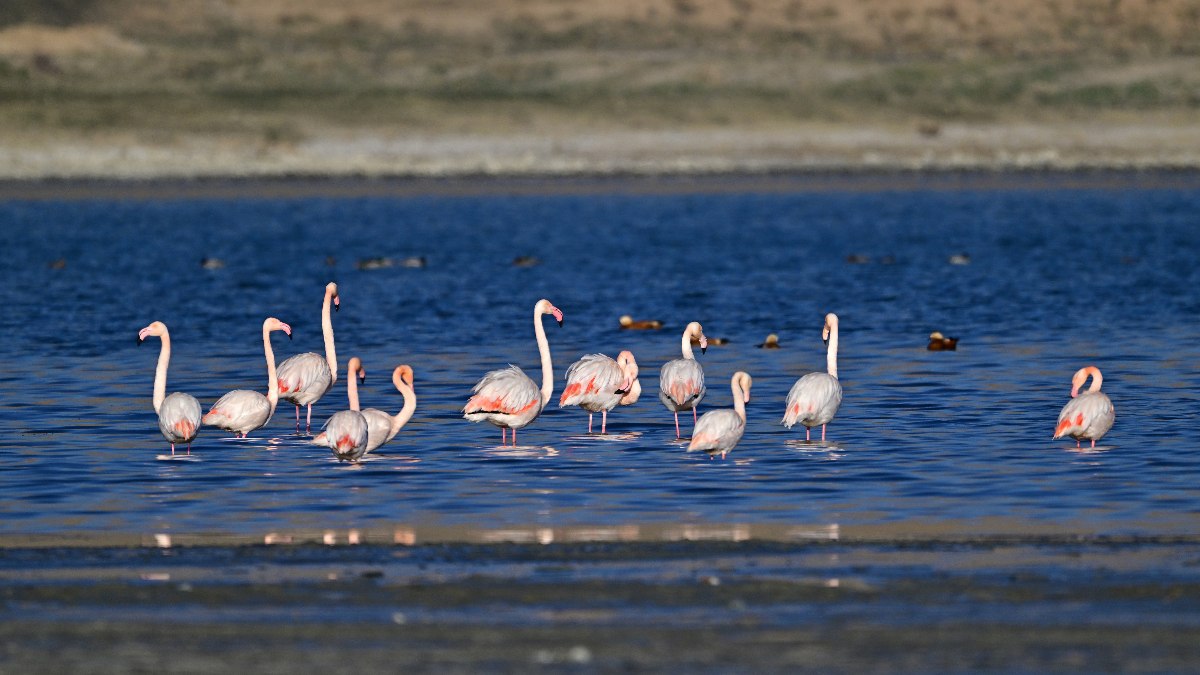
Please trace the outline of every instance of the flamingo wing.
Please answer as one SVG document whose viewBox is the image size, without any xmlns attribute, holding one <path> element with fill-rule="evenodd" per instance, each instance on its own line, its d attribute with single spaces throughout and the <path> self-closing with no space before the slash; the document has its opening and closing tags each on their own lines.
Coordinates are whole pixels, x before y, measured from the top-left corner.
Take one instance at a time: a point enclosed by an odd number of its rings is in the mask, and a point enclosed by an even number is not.
<svg viewBox="0 0 1200 675">
<path fill-rule="evenodd" d="M 602 354 L 591 354 L 583 357 L 569 367 L 566 374 L 566 385 L 560 400 L 560 406 L 577 405 L 593 412 L 614 409 L 624 394 L 618 392 L 623 380 L 623 374 L 616 361 Z"/>
<path fill-rule="evenodd" d="M 201 407 L 196 398 L 186 393 L 176 392 L 166 397 L 160 407 L 158 415 L 159 427 L 164 437 L 171 443 L 190 443 L 196 436 L 201 425 Z"/>
<path fill-rule="evenodd" d="M 506 368 L 487 373 L 473 388 L 473 394 L 463 409 L 464 417 L 474 422 L 487 420 L 494 415 L 524 418 L 532 412 L 535 417 L 540 410 L 540 392 L 536 383 L 531 379 L 517 366 L 511 365 Z"/>
<path fill-rule="evenodd" d="M 809 428 L 826 424 L 832 420 L 840 406 L 842 398 L 842 388 L 837 378 L 822 372 L 813 372 L 801 377 L 790 390 L 786 400 L 785 414 L 781 423 L 790 428 L 798 422 Z"/>
<path fill-rule="evenodd" d="M 664 364 L 660 371 L 660 399 L 668 409 L 675 411 L 692 409 L 705 395 L 704 373 L 702 367 L 693 359 L 675 359 Z"/>
<path fill-rule="evenodd" d="M 277 369 L 277 379 L 279 384 L 280 398 L 296 405 L 308 405 L 320 399 L 332 385 L 332 377 L 328 363 L 324 357 L 312 352 L 293 355 L 282 362 Z"/>
<path fill-rule="evenodd" d="M 265 396 L 255 391 L 245 390 L 234 390 L 222 396 L 202 419 L 202 423 L 208 425 L 235 432 L 246 433 L 265 425 L 271 414 L 270 403 Z"/>
<path fill-rule="evenodd" d="M 366 452 L 371 452 L 386 443 L 390 438 L 392 416 L 385 412 L 377 409 L 369 408 L 360 411 L 368 426 L 368 436 Z"/>
<path fill-rule="evenodd" d="M 732 449 L 739 441 L 744 433 L 745 421 L 732 409 L 721 409 L 708 412 L 701 416 L 694 429 L 692 437 L 688 447 L 689 451 L 701 450 L 713 453 L 719 452 L 724 453 Z"/>
<path fill-rule="evenodd" d="M 336 413 L 327 420 L 323 428 L 323 432 L 320 437 L 322 443 L 331 449 L 339 460 L 356 461 L 367 451 L 368 437 L 368 423 L 359 411 L 345 410 Z"/>
<path fill-rule="evenodd" d="M 1115 421 L 1115 412 L 1110 399 L 1103 392 L 1084 392 L 1067 403 L 1060 413 L 1053 438 L 1057 439 L 1066 436 L 1079 439 L 1097 440 L 1107 433 Z"/>
</svg>

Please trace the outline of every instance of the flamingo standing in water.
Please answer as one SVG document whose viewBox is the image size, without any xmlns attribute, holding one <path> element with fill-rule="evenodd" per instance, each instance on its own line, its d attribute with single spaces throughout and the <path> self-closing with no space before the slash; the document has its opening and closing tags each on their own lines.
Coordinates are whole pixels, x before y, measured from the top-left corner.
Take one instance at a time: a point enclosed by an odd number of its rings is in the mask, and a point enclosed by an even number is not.
<svg viewBox="0 0 1200 675">
<path fill-rule="evenodd" d="M 1075 439 L 1079 449 L 1081 440 L 1091 440 L 1091 447 L 1111 429 L 1115 420 L 1115 411 L 1110 399 L 1100 391 L 1103 380 L 1100 370 L 1092 365 L 1077 370 L 1072 379 L 1071 400 L 1065 405 L 1060 413 L 1053 438 L 1057 439 L 1063 436 L 1069 436 Z M 1090 374 L 1093 382 L 1087 391 L 1080 393 L 1080 389 L 1087 380 Z"/>
<path fill-rule="evenodd" d="M 175 455 L 175 443 L 188 443 L 187 454 L 190 455 L 190 443 L 197 435 L 201 422 L 201 408 L 196 398 L 187 393 L 175 392 L 167 396 L 165 392 L 171 348 L 168 329 L 162 322 L 156 321 L 139 331 L 137 343 L 139 345 L 149 336 L 158 336 L 161 340 L 161 348 L 156 370 L 153 391 L 153 407 L 158 416 L 159 429 L 171 446 L 171 456 Z"/>
<path fill-rule="evenodd" d="M 703 354 L 706 350 L 708 343 L 700 323 L 690 322 L 683 333 L 681 344 L 682 358 L 669 361 L 660 369 L 660 399 L 667 408 L 674 413 L 677 439 L 681 437 L 678 414 L 680 410 L 692 410 L 695 424 L 697 415 L 696 408 L 706 392 L 703 369 L 693 357 L 692 340 L 697 340 Z"/>
<path fill-rule="evenodd" d="M 263 427 L 273 415 L 279 398 L 279 388 L 274 355 L 270 340 L 270 332 L 283 331 L 291 339 L 291 326 L 272 317 L 263 321 L 262 334 L 268 374 L 268 392 L 266 396 L 254 391 L 246 390 L 234 390 L 222 396 L 202 419 L 204 424 L 234 432 L 237 436 L 245 438 L 249 432 Z"/>
<path fill-rule="evenodd" d="M 513 430 L 512 445 L 516 446 L 516 431 L 532 422 L 549 402 L 553 392 L 553 369 L 550 351 L 541 318 L 544 314 L 552 314 L 561 327 L 563 320 L 562 312 L 546 299 L 541 299 L 535 304 L 533 316 L 535 334 L 541 358 L 542 376 L 541 388 L 518 367 L 514 365 L 487 373 L 473 388 L 472 396 L 463 408 L 463 417 L 473 422 L 488 421 L 502 429 L 502 446 L 506 441 L 507 428 Z"/>
<path fill-rule="evenodd" d="M 384 411 L 372 408 L 360 409 L 355 376 L 359 377 L 361 381 L 365 381 L 366 373 L 358 357 L 354 357 L 349 360 L 347 370 L 347 384 L 350 409 L 360 411 L 368 425 L 368 438 L 364 454 L 369 453 L 393 439 L 404 425 L 411 419 L 416 407 L 416 399 L 413 387 L 414 373 L 409 365 L 400 365 L 393 371 L 393 383 L 404 399 L 404 404 L 400 412 L 393 416 Z M 325 432 L 313 439 L 313 443 L 324 444 Z"/>
<path fill-rule="evenodd" d="M 752 379 L 749 374 L 740 370 L 731 377 L 731 387 L 734 404 L 734 410 L 724 409 L 709 411 L 696 423 L 687 451 L 703 450 L 713 455 L 719 452 L 722 458 L 737 445 L 744 433 L 746 422 L 745 404 L 750 400 L 750 391 L 752 384 Z"/>
<path fill-rule="evenodd" d="M 330 389 L 337 379 L 337 360 L 330 312 L 331 300 L 335 311 L 341 308 L 337 284 L 330 281 L 326 287 L 322 310 L 322 331 L 325 349 L 325 356 L 310 352 L 294 355 L 281 363 L 278 370 L 280 397 L 296 406 L 296 432 L 300 427 L 300 408 L 307 405 L 306 433 L 311 432 L 312 405 L 316 402 Z"/>
<path fill-rule="evenodd" d="M 629 405 L 637 401 L 641 392 L 636 361 L 631 351 L 621 351 L 616 361 L 602 354 L 592 354 L 584 356 L 569 367 L 566 374 L 566 385 L 560 400 L 560 406 L 576 405 L 589 412 L 588 434 L 592 433 L 593 412 L 602 412 L 602 434 L 606 433 L 607 413 L 618 405 Z"/>
<path fill-rule="evenodd" d="M 806 441 L 811 440 L 811 427 L 821 425 L 821 441 L 825 440 L 826 424 L 834 418 L 842 399 L 842 388 L 838 379 L 837 365 L 838 331 L 839 319 L 834 313 L 828 313 L 825 318 L 822 336 L 827 345 L 827 373 L 815 372 L 804 375 L 793 386 L 787 395 L 785 413 L 781 423 L 790 428 L 798 422 L 806 426 Z"/>
<path fill-rule="evenodd" d="M 321 433 L 312 439 L 312 443 L 329 447 L 340 461 L 357 462 L 367 451 L 369 432 L 367 420 L 358 409 L 358 400 L 354 372 L 359 371 L 361 377 L 365 379 L 365 372 L 353 364 L 359 359 L 353 358 L 348 366 L 347 377 L 347 386 L 350 408 L 335 413 L 326 421 Z"/>
</svg>

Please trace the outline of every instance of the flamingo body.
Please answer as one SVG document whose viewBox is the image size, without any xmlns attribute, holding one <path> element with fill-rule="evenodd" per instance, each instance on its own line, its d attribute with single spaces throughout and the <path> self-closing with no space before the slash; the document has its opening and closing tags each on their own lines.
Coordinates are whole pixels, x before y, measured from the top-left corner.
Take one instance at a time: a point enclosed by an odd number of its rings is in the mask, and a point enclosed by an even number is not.
<svg viewBox="0 0 1200 675">
<path fill-rule="evenodd" d="M 660 368 L 660 385 L 659 398 L 666 408 L 674 414 L 678 439 L 680 435 L 678 416 L 679 411 L 692 410 L 695 419 L 697 406 L 706 393 L 703 369 L 694 358 L 692 347 L 692 339 L 696 340 L 702 351 L 706 350 L 708 341 L 699 322 L 690 322 L 683 333 L 681 343 L 682 358 L 669 361 Z"/>
<path fill-rule="evenodd" d="M 367 452 L 368 436 L 368 425 L 366 419 L 359 411 L 351 410 L 344 410 L 336 413 L 327 420 L 323 428 L 323 444 L 330 448 L 339 460 L 356 462 Z"/>
<path fill-rule="evenodd" d="M 1077 447 L 1082 440 L 1090 440 L 1092 446 L 1110 430 L 1115 421 L 1115 412 L 1113 404 L 1107 395 L 1100 391 L 1102 376 L 1099 370 L 1092 365 L 1078 370 L 1073 378 L 1072 399 L 1061 409 L 1053 439 L 1069 436 L 1077 441 Z M 1089 375 L 1092 376 L 1092 384 L 1088 391 L 1080 393 L 1079 390 L 1086 381 Z"/>
<path fill-rule="evenodd" d="M 825 440 L 825 426 L 834 418 L 842 400 L 842 387 L 838 378 L 837 365 L 837 356 L 839 337 L 839 320 L 836 314 L 828 313 L 821 334 L 827 345 L 827 372 L 808 373 L 795 382 L 786 399 L 785 410 L 781 423 L 789 428 L 799 423 L 806 427 L 806 440 L 811 440 L 811 428 L 821 426 L 821 440 Z"/>
<path fill-rule="evenodd" d="M 393 416 L 381 410 L 371 408 L 360 410 L 357 389 L 356 376 L 365 381 L 366 373 L 359 358 L 354 357 L 349 360 L 347 367 L 347 391 L 350 410 L 360 412 L 367 426 L 367 439 L 365 448 L 359 457 L 376 449 L 391 440 L 408 421 L 415 410 L 416 398 L 412 387 L 413 379 L 413 369 L 407 365 L 400 365 L 393 371 L 393 382 L 404 398 L 404 405 L 401 411 Z M 329 446 L 328 434 L 323 431 L 312 440 L 314 444 Z"/>
<path fill-rule="evenodd" d="M 266 425 L 273 413 L 273 407 L 266 395 L 250 390 L 235 390 L 227 393 L 215 402 L 209 412 L 202 417 L 203 424 L 212 426 L 244 436 L 250 432 Z"/>
<path fill-rule="evenodd" d="M 158 424 L 161 432 L 168 442 L 173 444 L 180 443 L 190 443 L 198 434 L 201 423 L 201 408 L 197 399 L 193 396 L 179 391 L 166 396 L 158 411 Z"/>
<path fill-rule="evenodd" d="M 370 408 L 359 410 L 366 422 L 368 430 L 368 436 L 366 452 L 371 452 L 388 442 L 393 436 L 391 431 L 393 416 L 386 412 L 378 409 Z"/>
<path fill-rule="evenodd" d="M 702 416 L 696 424 L 688 447 L 689 451 L 702 450 L 714 455 L 718 453 L 723 457 L 734 448 L 743 436 L 746 424 L 745 403 L 749 401 L 749 396 L 752 380 L 746 372 L 738 371 L 731 379 L 731 388 L 734 400 L 734 409 L 713 410 Z"/>
<path fill-rule="evenodd" d="M 603 414 L 602 433 L 606 433 L 606 423 L 607 413 L 619 405 L 630 405 L 640 397 L 640 386 L 637 382 L 638 367 L 632 353 L 623 350 L 616 361 L 602 354 L 592 354 L 584 356 L 569 367 L 566 374 L 566 384 L 559 402 L 560 407 L 575 405 L 589 412 L 589 433 L 591 432 L 592 414 L 599 412 Z"/>
<path fill-rule="evenodd" d="M 311 428 L 312 405 L 326 394 L 337 379 L 337 359 L 330 311 L 332 306 L 335 311 L 340 309 L 340 300 L 336 283 L 331 282 L 326 285 L 322 309 L 322 332 L 326 355 L 309 352 L 295 355 L 284 360 L 278 367 L 279 398 L 296 406 L 296 426 L 299 431 L 300 407 L 307 407 L 306 431 Z"/>
</svg>

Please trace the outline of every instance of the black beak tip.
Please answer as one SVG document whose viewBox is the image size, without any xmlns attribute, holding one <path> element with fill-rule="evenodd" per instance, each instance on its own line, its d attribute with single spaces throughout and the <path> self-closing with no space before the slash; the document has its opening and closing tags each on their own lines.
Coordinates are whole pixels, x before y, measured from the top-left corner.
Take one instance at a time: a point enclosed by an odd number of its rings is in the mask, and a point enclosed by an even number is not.
<svg viewBox="0 0 1200 675">
<path fill-rule="evenodd" d="M 288 335 L 289 341 L 292 340 L 292 336 L 289 332 L 287 335 Z"/>
<path fill-rule="evenodd" d="M 143 342 L 144 341 L 142 337 L 139 336 L 137 339 L 137 345 L 140 346 Z"/>
<path fill-rule="evenodd" d="M 628 389 L 618 389 L 613 392 L 617 394 L 623 395 L 628 393 Z"/>
<path fill-rule="evenodd" d="M 701 349 L 702 354 L 706 353 L 707 346 L 702 346 Z"/>
<path fill-rule="evenodd" d="M 559 319 L 561 320 L 558 320 L 558 325 L 561 327 L 563 324 L 563 320 Z"/>
<path fill-rule="evenodd" d="M 335 304 L 334 307 L 335 314 L 337 312 L 340 312 L 340 304 Z"/>
</svg>

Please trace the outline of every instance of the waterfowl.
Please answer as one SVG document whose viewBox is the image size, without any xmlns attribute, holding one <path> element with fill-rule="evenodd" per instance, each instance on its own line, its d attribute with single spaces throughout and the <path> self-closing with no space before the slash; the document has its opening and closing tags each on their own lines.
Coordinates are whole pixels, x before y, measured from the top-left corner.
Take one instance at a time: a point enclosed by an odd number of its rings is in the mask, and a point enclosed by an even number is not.
<svg viewBox="0 0 1200 675">
<path fill-rule="evenodd" d="M 636 321 L 629 315 L 622 315 L 619 319 L 621 329 L 634 330 L 657 330 L 662 328 L 662 322 L 657 320 L 646 320 Z"/>
<path fill-rule="evenodd" d="M 930 351 L 952 351 L 956 350 L 958 339 L 946 337 L 939 331 L 935 331 L 930 334 L 927 349 Z"/>
<path fill-rule="evenodd" d="M 759 348 L 770 349 L 779 349 L 780 347 L 777 334 L 772 333 L 765 337 L 764 342 L 758 345 Z"/>
</svg>

